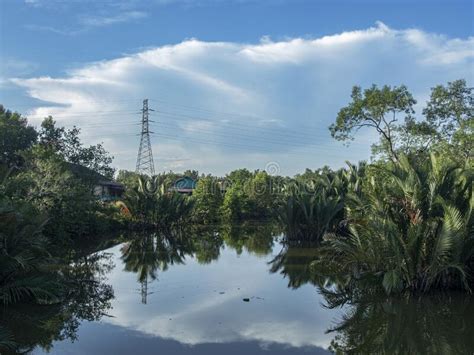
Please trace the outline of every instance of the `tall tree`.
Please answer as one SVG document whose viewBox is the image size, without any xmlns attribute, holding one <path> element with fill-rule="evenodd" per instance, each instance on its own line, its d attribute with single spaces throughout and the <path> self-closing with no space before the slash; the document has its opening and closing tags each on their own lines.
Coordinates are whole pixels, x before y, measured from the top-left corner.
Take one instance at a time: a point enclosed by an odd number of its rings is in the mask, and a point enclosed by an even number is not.
<svg viewBox="0 0 474 355">
<path fill-rule="evenodd" d="M 93 170 L 109 178 L 113 177 L 114 170 L 110 165 L 113 159 L 101 144 L 93 145 L 88 147 L 84 147 L 79 137 L 80 129 L 74 126 L 72 129 L 66 129 L 63 127 L 56 127 L 56 121 L 50 116 L 43 120 L 40 133 L 40 144 L 44 147 L 62 156 L 68 162 L 81 165 Z"/>
<path fill-rule="evenodd" d="M 458 80 L 450 82 L 445 86 L 441 85 L 432 88 L 431 96 L 423 113 L 429 126 L 436 132 L 432 140 L 432 145 L 437 145 L 443 148 L 447 145 L 454 151 L 454 155 L 461 159 L 472 158 L 474 150 L 474 87 L 468 87 L 465 80 Z"/>
<path fill-rule="evenodd" d="M 18 113 L 7 110 L 0 104 L 0 164 L 5 164 L 9 166 L 20 165 L 22 164 L 21 152 L 31 147 L 37 140 L 37 133 L 34 127 L 28 125 L 27 119 L 23 117 Z"/>
<path fill-rule="evenodd" d="M 413 107 L 417 102 L 405 86 L 395 87 L 385 86 L 379 89 L 375 84 L 372 87 L 363 91 L 359 86 L 354 86 L 351 95 L 352 100 L 347 106 L 342 108 L 339 112 L 335 123 L 330 126 L 331 135 L 336 139 L 342 141 L 353 140 L 355 133 L 364 127 L 373 128 L 380 135 L 381 140 L 379 145 L 375 145 L 373 149 L 375 153 L 385 153 L 393 160 L 398 160 L 398 156 L 396 147 L 397 135 L 397 125 L 400 120 L 399 115 L 403 115 L 404 120 L 410 120 L 414 111 Z"/>
</svg>

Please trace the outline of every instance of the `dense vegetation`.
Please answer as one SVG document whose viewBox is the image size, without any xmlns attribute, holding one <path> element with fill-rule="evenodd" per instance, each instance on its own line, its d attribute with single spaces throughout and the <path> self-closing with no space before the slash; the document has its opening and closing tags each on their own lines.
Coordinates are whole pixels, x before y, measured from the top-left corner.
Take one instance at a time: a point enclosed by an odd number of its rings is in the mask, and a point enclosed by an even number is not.
<svg viewBox="0 0 474 355">
<path fill-rule="evenodd" d="M 295 285 L 311 280 L 315 285 L 324 286 L 337 280 L 337 287 L 352 296 L 366 290 L 391 294 L 406 292 L 426 292 L 438 289 L 457 289 L 471 292 L 474 285 L 473 149 L 474 145 L 474 91 L 462 80 L 432 88 L 431 96 L 420 116 L 413 111 L 416 102 L 406 87 L 372 87 L 366 90 L 354 86 L 350 103 L 340 111 L 330 131 L 334 138 L 348 143 L 361 128 L 373 129 L 381 139 L 373 147 L 373 162 L 353 164 L 335 171 L 327 167 L 307 171 L 293 178 L 273 176 L 264 171 L 235 170 L 224 177 L 199 175 L 195 170 L 183 174 L 165 173 L 150 178 L 127 171 L 119 171 L 115 179 L 126 187 L 125 195 L 118 201 L 107 203 L 98 200 L 93 191 L 98 178 L 112 179 L 111 157 L 101 144 L 85 147 L 79 139 L 80 129 L 58 128 L 51 117 L 46 118 L 39 129 L 30 126 L 25 118 L 0 107 L 0 302 L 11 307 L 19 303 L 63 306 L 71 302 L 71 283 L 83 290 L 72 275 L 76 268 L 59 268 L 57 264 L 70 265 L 76 260 L 75 244 L 92 237 L 123 228 L 136 230 L 151 229 L 170 236 L 165 244 L 153 242 L 139 237 L 125 247 L 124 256 L 131 271 L 138 272 L 137 265 L 149 256 L 134 254 L 133 249 L 151 247 L 153 253 L 168 249 L 179 243 L 182 247 L 190 243 L 202 262 L 213 260 L 223 239 L 238 250 L 244 247 L 263 253 L 270 249 L 275 230 L 268 230 L 263 239 L 249 233 L 248 239 L 235 238 L 237 229 L 254 221 L 271 220 L 282 231 L 287 249 L 272 261 L 272 270 L 291 274 L 291 256 L 298 246 L 311 244 L 315 251 L 309 258 L 304 279 L 295 280 Z M 197 240 L 185 241 L 179 230 L 190 225 L 220 225 L 219 231 Z M 173 184 L 180 176 L 190 176 L 198 181 L 192 195 L 180 194 L 173 190 Z M 150 266 L 140 271 L 139 280 L 154 276 L 153 269 L 166 267 L 166 263 L 180 262 L 182 255 L 175 255 L 169 260 L 150 260 Z M 10 345 L 0 326 L 0 342 Z M 110 297 L 110 290 L 101 290 L 106 296 Z"/>
</svg>

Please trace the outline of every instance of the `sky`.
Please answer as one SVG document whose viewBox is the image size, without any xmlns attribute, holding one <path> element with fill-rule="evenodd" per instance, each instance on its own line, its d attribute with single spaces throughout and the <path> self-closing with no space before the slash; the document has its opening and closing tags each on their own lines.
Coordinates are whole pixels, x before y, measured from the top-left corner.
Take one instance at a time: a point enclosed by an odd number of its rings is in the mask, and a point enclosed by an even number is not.
<svg viewBox="0 0 474 355">
<path fill-rule="evenodd" d="M 361 131 L 348 147 L 331 138 L 328 127 L 335 120 L 338 110 L 349 102 L 352 86 L 388 85 L 395 86 L 406 84 L 417 100 L 416 112 L 421 112 L 432 86 L 463 78 L 472 86 L 474 81 L 474 2 L 457 0 L 379 1 L 257 0 L 0 0 L 0 104 L 25 115 L 33 125 L 39 125 L 43 117 L 51 114 L 59 124 L 67 127 L 80 126 L 85 144 L 102 143 L 115 158 L 113 164 L 115 168 L 134 170 L 139 143 L 142 99 L 149 98 L 153 150 L 156 171 L 196 169 L 203 173 L 224 174 L 231 170 L 243 167 L 290 175 L 327 165 L 335 168 L 343 166 L 345 162 L 370 159 L 370 145 L 377 139 L 372 131 Z"/>
</svg>

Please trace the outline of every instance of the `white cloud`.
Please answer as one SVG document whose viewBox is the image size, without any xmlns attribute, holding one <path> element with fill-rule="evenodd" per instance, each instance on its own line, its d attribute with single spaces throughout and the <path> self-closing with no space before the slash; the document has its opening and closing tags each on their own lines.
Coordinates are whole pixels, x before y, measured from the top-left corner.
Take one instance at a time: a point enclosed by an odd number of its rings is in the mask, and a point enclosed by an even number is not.
<svg viewBox="0 0 474 355">
<path fill-rule="evenodd" d="M 347 103 L 352 85 L 368 86 L 372 84 L 407 85 L 417 98 L 426 98 L 432 86 L 461 78 L 473 82 L 474 38 L 450 38 L 416 29 L 393 29 L 379 22 L 375 27 L 310 39 L 297 38 L 280 41 L 265 38 L 257 44 L 222 42 L 206 42 L 190 39 L 177 44 L 154 48 L 116 59 L 83 65 L 60 78 L 40 77 L 13 79 L 14 83 L 26 89 L 30 96 L 58 105 L 44 105 L 30 112 L 32 120 L 38 122 L 39 117 L 49 114 L 55 115 L 61 124 L 77 124 L 83 127 L 85 141 L 106 140 L 110 151 L 126 149 L 129 153 L 115 154 L 118 167 L 133 169 L 138 140 L 138 113 L 142 98 L 150 98 L 150 107 L 156 109 L 151 116 L 156 121 L 152 128 L 158 135 L 153 138 L 155 156 L 166 160 L 168 156 L 183 157 L 191 160 L 174 164 L 157 164 L 158 170 L 173 168 L 196 168 L 204 172 L 223 173 L 236 167 L 264 168 L 267 161 L 279 161 L 283 174 L 292 174 L 307 167 L 314 168 L 323 164 L 342 166 L 345 160 L 367 159 L 372 135 L 366 135 L 348 149 L 330 138 L 327 128 L 335 119 L 338 109 Z"/>
<path fill-rule="evenodd" d="M 140 11 L 130 11 L 121 13 L 111 16 L 85 16 L 81 17 L 80 21 L 84 26 L 93 27 L 99 27 L 128 22 L 145 18 L 149 15 L 147 13 Z"/>
</svg>

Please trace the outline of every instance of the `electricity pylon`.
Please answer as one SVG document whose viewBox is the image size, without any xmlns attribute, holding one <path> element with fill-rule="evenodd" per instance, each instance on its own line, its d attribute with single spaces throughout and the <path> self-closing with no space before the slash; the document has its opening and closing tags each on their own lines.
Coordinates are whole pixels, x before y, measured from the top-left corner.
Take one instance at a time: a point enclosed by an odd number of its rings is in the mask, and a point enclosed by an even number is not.
<svg viewBox="0 0 474 355">
<path fill-rule="evenodd" d="M 143 100 L 142 119 L 142 124 L 141 137 L 136 166 L 136 173 L 142 174 L 146 174 L 150 176 L 154 176 L 155 174 L 153 157 L 150 137 L 150 133 L 154 133 L 149 131 L 149 111 L 154 111 L 148 108 L 148 99 Z"/>
</svg>

